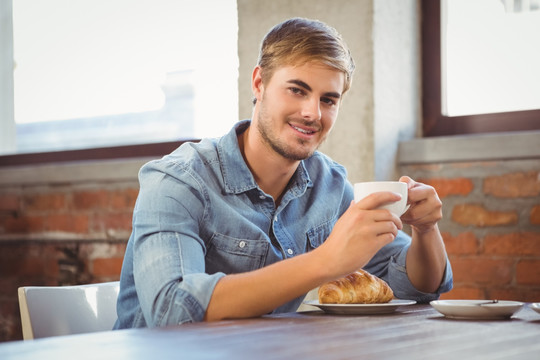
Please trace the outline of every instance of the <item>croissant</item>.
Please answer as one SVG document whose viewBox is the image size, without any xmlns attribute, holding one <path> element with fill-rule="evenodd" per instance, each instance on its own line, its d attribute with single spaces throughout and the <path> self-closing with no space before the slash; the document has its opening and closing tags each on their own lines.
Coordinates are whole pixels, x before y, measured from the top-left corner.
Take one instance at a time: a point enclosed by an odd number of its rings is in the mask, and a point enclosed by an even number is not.
<svg viewBox="0 0 540 360">
<path fill-rule="evenodd" d="M 318 291 L 319 303 L 324 304 L 347 304 L 360 303 L 364 304 L 381 303 L 388 303 L 393 297 L 393 292 L 387 283 L 383 280 L 363 270 L 359 270 L 346 276 L 324 284 L 320 286 Z"/>
</svg>

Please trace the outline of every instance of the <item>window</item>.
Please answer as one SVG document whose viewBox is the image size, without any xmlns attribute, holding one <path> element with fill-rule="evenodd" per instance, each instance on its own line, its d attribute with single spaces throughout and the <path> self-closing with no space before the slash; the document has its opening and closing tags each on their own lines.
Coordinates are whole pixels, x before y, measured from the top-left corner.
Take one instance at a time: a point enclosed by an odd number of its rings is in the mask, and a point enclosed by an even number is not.
<svg viewBox="0 0 540 360">
<path fill-rule="evenodd" d="M 51 0 L 14 0 L 12 4 L 14 75 L 14 119 L 1 119 L 15 122 L 16 138 L 14 149 L 0 149 L 3 154 L 15 154 L 125 146 L 137 144 L 166 143 L 224 134 L 237 120 L 238 112 L 237 79 L 238 75 L 236 0 Z"/>
<path fill-rule="evenodd" d="M 528 130 L 540 129 L 540 70 L 537 65 L 540 60 L 540 48 L 536 46 L 538 33 L 540 29 L 540 2 L 536 0 L 523 1 L 489 0 L 435 0 L 422 0 L 422 45 L 424 136 L 433 136 Z"/>
</svg>

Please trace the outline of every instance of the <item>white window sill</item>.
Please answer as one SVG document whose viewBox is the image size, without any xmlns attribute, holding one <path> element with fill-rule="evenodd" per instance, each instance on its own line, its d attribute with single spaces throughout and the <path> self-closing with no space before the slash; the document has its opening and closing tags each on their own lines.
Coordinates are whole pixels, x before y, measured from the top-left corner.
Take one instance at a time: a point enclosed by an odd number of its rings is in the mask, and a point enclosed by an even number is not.
<svg viewBox="0 0 540 360">
<path fill-rule="evenodd" d="M 42 165 L 35 165 L 4 167 L 0 169 L 0 187 L 13 186 L 47 184 L 72 184 L 94 182 L 119 181 L 137 181 L 139 169 L 152 158 L 133 158 L 131 159 L 99 160 L 93 161 L 85 161 L 66 163 L 54 163 Z"/>
<path fill-rule="evenodd" d="M 540 131 L 527 131 L 522 132 L 489 134 L 422 138 L 401 142 L 398 149 L 398 165 L 429 163 L 481 161 L 540 158 Z"/>
<path fill-rule="evenodd" d="M 483 161 L 492 160 L 529 159 L 540 158 L 540 131 L 530 131 L 526 132 L 425 138 L 401 142 L 398 151 L 398 165 L 430 163 Z M 134 158 L 128 159 L 106 160 L 23 166 L 3 167 L 0 172 L 0 187 L 13 186 L 47 184 L 57 184 L 114 181 L 137 181 L 137 177 L 140 167 L 152 158 Z"/>
</svg>

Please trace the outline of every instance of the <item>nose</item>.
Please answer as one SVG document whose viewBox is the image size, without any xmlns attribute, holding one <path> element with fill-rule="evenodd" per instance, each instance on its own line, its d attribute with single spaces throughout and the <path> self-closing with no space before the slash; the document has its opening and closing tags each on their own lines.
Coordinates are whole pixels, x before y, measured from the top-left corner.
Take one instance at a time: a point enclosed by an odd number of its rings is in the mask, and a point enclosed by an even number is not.
<svg viewBox="0 0 540 360">
<path fill-rule="evenodd" d="M 318 99 L 314 97 L 311 97 L 307 99 L 306 98 L 303 102 L 301 111 L 301 115 L 303 119 L 310 120 L 319 120 L 321 117 L 321 110 L 320 103 L 319 99 Z"/>
</svg>

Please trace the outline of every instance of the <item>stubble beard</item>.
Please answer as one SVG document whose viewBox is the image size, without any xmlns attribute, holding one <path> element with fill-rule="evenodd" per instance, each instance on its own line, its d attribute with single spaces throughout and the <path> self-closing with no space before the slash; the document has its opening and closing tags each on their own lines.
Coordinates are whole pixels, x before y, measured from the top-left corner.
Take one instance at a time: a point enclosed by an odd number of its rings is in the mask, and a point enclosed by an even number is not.
<svg viewBox="0 0 540 360">
<path fill-rule="evenodd" d="M 281 140 L 274 132 L 272 128 L 272 118 L 268 115 L 264 101 L 262 101 L 260 110 L 258 117 L 257 128 L 264 142 L 269 146 L 277 153 L 286 159 L 296 161 L 304 160 L 312 156 L 324 140 L 324 139 L 312 150 L 302 147 L 309 141 L 299 138 L 296 139 L 296 144 L 289 144 Z M 294 145 L 301 145 L 298 148 Z M 287 122 L 289 122 L 289 118 L 286 118 Z"/>
</svg>

